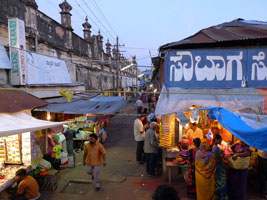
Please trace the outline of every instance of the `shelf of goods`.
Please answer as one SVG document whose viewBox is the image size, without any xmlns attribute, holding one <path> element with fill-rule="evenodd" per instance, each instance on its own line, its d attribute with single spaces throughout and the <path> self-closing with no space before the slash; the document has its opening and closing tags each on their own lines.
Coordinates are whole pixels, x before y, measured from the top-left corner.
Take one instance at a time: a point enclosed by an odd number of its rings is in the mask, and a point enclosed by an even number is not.
<svg viewBox="0 0 267 200">
<path fill-rule="evenodd" d="M 174 134 L 175 128 L 175 115 L 165 115 L 163 116 L 162 117 L 161 131 L 160 136 L 160 143 L 159 145 L 166 148 L 173 147 L 175 142 L 175 132 Z"/>
</svg>

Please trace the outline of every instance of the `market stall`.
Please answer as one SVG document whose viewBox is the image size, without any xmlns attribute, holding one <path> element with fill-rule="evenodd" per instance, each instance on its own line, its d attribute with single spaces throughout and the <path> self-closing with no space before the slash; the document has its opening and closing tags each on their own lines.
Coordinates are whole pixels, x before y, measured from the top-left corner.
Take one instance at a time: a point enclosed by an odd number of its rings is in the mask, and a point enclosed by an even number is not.
<svg viewBox="0 0 267 200">
<path fill-rule="evenodd" d="M 42 134 L 42 130 L 49 128 L 55 127 L 64 124 L 61 122 L 56 123 L 36 119 L 31 116 L 28 111 L 23 111 L 15 113 L 0 113 L 0 119 L 1 117 L 0 126 L 0 162 L 1 168 L 0 175 L 0 191 L 2 192 L 15 182 L 15 172 L 20 168 L 32 169 L 37 167 L 39 163 L 42 159 L 42 152 L 39 145 L 38 140 Z M 0 193 L 0 195 L 4 194 Z"/>
<path fill-rule="evenodd" d="M 256 122 L 256 118 L 259 121 L 266 119 L 264 115 L 256 114 L 239 113 L 246 108 L 254 108 L 256 111 L 256 107 L 261 105 L 261 97 L 251 95 L 251 97 L 244 98 L 240 97 L 236 99 L 226 94 L 216 98 L 215 93 L 207 95 L 207 91 L 198 91 L 193 94 L 191 89 L 191 93 L 182 95 L 178 94 L 161 94 L 156 110 L 156 114 L 161 117 L 161 124 L 162 128 L 160 140 L 160 145 L 163 149 L 163 166 L 164 178 L 170 177 L 170 170 L 175 166 L 184 169 L 187 152 L 193 145 L 192 138 L 187 138 L 187 133 L 190 128 L 190 123 L 195 123 L 198 129 L 201 129 L 203 139 L 204 138 L 212 144 L 212 139 L 216 134 L 220 134 L 223 139 L 222 145 L 224 145 L 225 149 L 239 138 L 247 144 L 256 149 L 266 150 L 267 134 L 266 136 L 267 124 L 263 122 Z M 229 109 L 229 110 L 219 107 L 211 107 L 208 105 L 223 105 Z M 239 111 L 238 113 L 241 117 L 228 110 Z M 255 120 L 248 118 L 244 116 L 251 116 L 253 115 Z M 178 89 L 171 88 L 170 92 L 177 91 Z M 205 95 L 201 95 L 200 93 L 206 93 Z M 184 175 L 186 179 L 186 170 Z M 241 92 L 249 92 L 249 90 Z M 198 106 L 199 102 L 202 106 Z M 218 90 L 216 94 L 218 96 Z"/>
</svg>

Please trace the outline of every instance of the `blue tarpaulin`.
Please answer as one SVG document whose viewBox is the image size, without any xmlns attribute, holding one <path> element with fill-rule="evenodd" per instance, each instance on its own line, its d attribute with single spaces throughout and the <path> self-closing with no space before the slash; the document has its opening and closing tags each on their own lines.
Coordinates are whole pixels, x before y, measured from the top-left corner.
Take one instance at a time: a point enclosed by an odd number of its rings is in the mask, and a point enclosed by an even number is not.
<svg viewBox="0 0 267 200">
<path fill-rule="evenodd" d="M 265 128 L 255 129 L 250 126 L 243 121 L 240 117 L 233 113 L 223 108 L 217 107 L 206 107 L 205 110 L 210 110 L 210 116 L 215 119 L 226 129 L 233 134 L 233 135 L 247 144 L 257 149 L 260 149 L 264 151 L 267 151 L 267 123 Z"/>
<path fill-rule="evenodd" d="M 93 98 L 89 100 L 80 100 L 72 102 L 64 103 L 55 103 L 47 104 L 49 105 L 43 107 L 39 107 L 38 110 L 58 113 L 73 114 L 112 114 L 119 111 L 121 109 L 126 105 L 128 101 L 124 101 L 122 97 L 109 97 L 99 96 Z"/>
</svg>

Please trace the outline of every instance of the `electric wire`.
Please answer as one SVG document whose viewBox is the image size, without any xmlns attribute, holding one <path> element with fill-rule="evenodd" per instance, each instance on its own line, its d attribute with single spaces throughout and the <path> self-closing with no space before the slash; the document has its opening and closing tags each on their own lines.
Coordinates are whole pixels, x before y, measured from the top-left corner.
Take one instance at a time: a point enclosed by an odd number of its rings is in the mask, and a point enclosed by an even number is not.
<svg viewBox="0 0 267 200">
<path fill-rule="evenodd" d="M 105 26 L 99 19 L 95 14 L 91 8 L 86 4 L 87 5 L 85 5 L 88 9 L 93 15 L 96 19 L 102 26 L 104 29 L 109 35 L 112 39 L 115 39 L 115 37 L 107 30 Z M 85 3 L 85 1 L 83 0 L 81 1 Z"/>
<path fill-rule="evenodd" d="M 223 93 L 218 92 L 214 93 L 206 92 L 200 93 L 202 92 L 165 92 L 159 91 L 161 92 L 157 92 L 149 91 L 151 92 L 143 91 L 122 91 L 104 90 L 65 90 L 74 94 L 77 93 L 108 93 L 119 94 L 123 93 L 128 94 L 141 94 L 139 93 L 146 94 L 160 95 L 163 94 L 169 94 L 192 95 L 223 95 L 228 96 L 226 95 L 233 96 L 267 96 L 267 92 L 262 94 L 256 93 L 252 94 L 252 93 Z M 6 90 L 25 91 L 53 91 L 58 92 L 62 90 L 60 89 L 46 89 L 36 88 L 38 89 L 29 88 L 27 88 L 31 86 L 24 86 L 24 88 L 0 88 L 0 90 Z"/>
<path fill-rule="evenodd" d="M 100 62 L 100 64 L 113 65 L 115 65 L 117 61 L 117 63 L 123 64 L 125 64 L 121 66 L 124 67 L 124 65 L 129 65 L 130 63 L 131 62 L 127 60 L 123 61 L 110 60 L 94 59 L 90 59 L 90 58 L 86 60 L 69 58 L 63 58 L 65 59 L 61 59 L 67 62 L 73 62 L 75 64 L 80 64 L 82 63 L 87 64 L 91 63 Z M 3 47 L 8 47 L 23 51 L 37 54 L 42 56 L 46 56 L 52 58 L 59 59 L 61 58 L 59 58 L 56 56 L 47 55 L 36 52 L 32 52 L 28 50 L 23 50 L 19 48 L 8 46 L 9 45 L 0 44 L 1 45 L 5 46 Z M 147 66 L 137 65 L 138 68 L 148 68 L 152 66 Z M 37 48 L 40 50 L 45 50 L 54 53 L 54 51 L 42 48 Z M 3 51 L 7 53 L 6 50 L 4 50 L 0 49 L 0 51 Z"/>
<path fill-rule="evenodd" d="M 77 0 L 74 0 L 77 4 L 79 7 L 91 21 L 100 29 L 102 28 L 92 19 L 92 16 L 91 18 L 89 14 L 88 16 L 88 14 L 85 10 L 79 3 Z M 103 30 L 103 34 L 108 38 L 108 36 Z M 114 40 L 111 41 L 114 43 L 115 43 Z M 112 39 L 114 38 L 110 38 Z"/>
</svg>

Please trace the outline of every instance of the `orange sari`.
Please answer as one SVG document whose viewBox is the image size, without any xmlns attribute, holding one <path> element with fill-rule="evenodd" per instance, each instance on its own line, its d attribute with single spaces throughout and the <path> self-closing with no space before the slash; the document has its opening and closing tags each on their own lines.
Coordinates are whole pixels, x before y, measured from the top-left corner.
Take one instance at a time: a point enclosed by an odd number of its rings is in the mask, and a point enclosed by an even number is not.
<svg viewBox="0 0 267 200">
<path fill-rule="evenodd" d="M 196 154 L 195 165 L 195 172 L 196 182 L 197 200 L 215 200 L 215 181 L 214 174 L 216 165 L 215 158 L 212 152 L 208 152 L 209 146 L 209 142 L 205 141 L 201 144 L 201 148 L 199 152 L 198 150 Z"/>
</svg>

